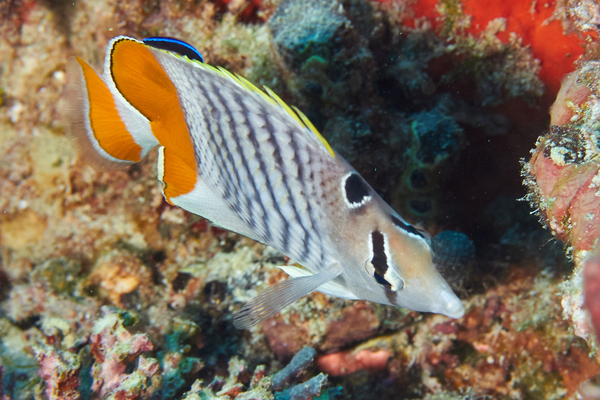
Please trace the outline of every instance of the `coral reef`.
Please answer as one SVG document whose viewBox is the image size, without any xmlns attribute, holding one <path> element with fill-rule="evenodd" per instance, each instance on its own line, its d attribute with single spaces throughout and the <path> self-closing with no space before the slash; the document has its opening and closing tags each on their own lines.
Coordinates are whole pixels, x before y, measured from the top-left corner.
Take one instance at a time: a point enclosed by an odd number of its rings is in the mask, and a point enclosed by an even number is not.
<svg viewBox="0 0 600 400">
<path fill-rule="evenodd" d="M 304 347 L 293 357 L 289 364 L 276 374 L 273 377 L 272 385 L 275 390 L 281 389 L 287 382 L 289 380 L 302 371 L 311 364 L 316 353 L 315 350 L 309 347 Z"/>
<path fill-rule="evenodd" d="M 600 199 L 598 192 L 600 165 L 598 161 L 600 140 L 598 134 L 598 80 L 600 72 L 600 65 L 596 60 L 583 61 L 579 69 L 566 77 L 556 100 L 551 109 L 551 126 L 548 134 L 540 138 L 529 162 L 524 165 L 525 184 L 529 187 L 528 198 L 539 215 L 542 223 L 550 230 L 556 238 L 568 243 L 568 251 L 575 263 L 575 269 L 571 277 L 563 286 L 563 304 L 565 317 L 572 319 L 576 334 L 596 346 L 587 318 L 587 314 L 583 309 L 583 276 L 586 263 L 593 269 L 595 258 L 600 250 L 598 246 L 600 235 Z M 593 310 L 594 303 L 588 303 Z"/>
<path fill-rule="evenodd" d="M 227 400 L 234 398 L 238 400 L 248 400 L 255 399 L 268 400 L 272 399 L 281 400 L 308 400 L 314 398 L 321 398 L 322 388 L 327 382 L 327 376 L 321 373 L 302 383 L 298 383 L 281 391 L 289 380 L 294 379 L 295 375 L 303 372 L 312 361 L 315 351 L 307 346 L 298 352 L 286 367 L 272 377 L 265 376 L 265 367 L 261 365 L 257 366 L 251 378 L 247 390 L 243 382 L 242 375 L 246 372 L 247 366 L 243 361 L 233 358 L 229 364 L 229 376 L 225 378 L 217 376 L 209 385 L 203 388 L 203 382 L 198 380 L 193 384 L 191 389 L 182 400 L 217 399 Z M 334 397 L 337 392 L 336 388 L 328 388 L 324 394 L 328 399 L 331 393 Z"/>
<path fill-rule="evenodd" d="M 54 399 L 77 400 L 81 398 L 78 389 L 80 381 L 79 376 L 81 365 L 76 355 L 69 352 L 58 352 L 53 348 L 49 346 L 37 346 L 34 349 L 40 367 L 39 374 L 41 378 L 45 381 L 46 389 L 45 387 L 47 399 Z"/>
<path fill-rule="evenodd" d="M 582 32 L 590 27 L 579 24 L 571 29 L 564 29 L 564 25 L 573 24 L 573 14 L 583 15 L 583 11 L 594 2 L 560 1 L 541 1 L 533 4 L 519 1 L 493 2 L 482 2 L 474 0 L 463 0 L 459 1 L 441 1 L 434 7 L 430 1 L 417 1 L 413 8 L 413 14 L 409 16 L 407 23 L 417 24 L 424 18 L 436 28 L 446 33 L 459 31 L 468 38 L 474 38 L 478 36 L 487 36 L 485 31 L 496 30 L 497 45 L 509 44 L 507 48 L 527 46 L 535 58 L 529 61 L 534 62 L 539 69 L 539 77 L 549 89 L 548 97 L 551 100 L 558 89 L 563 76 L 573 70 L 573 63 L 583 52 L 583 48 L 579 45 Z M 517 73 L 519 68 L 516 63 L 513 72 Z"/>
<path fill-rule="evenodd" d="M 75 2 L 6 1 L 0 4 L 0 399 L 120 399 L 436 399 L 563 399 L 590 392 L 599 369 L 591 327 L 597 326 L 598 144 L 598 64 L 594 61 L 597 9 L 592 1 L 527 2 L 463 1 L 274 0 L 250 1 L 227 0 L 107 2 L 94 0 Z M 65 61 L 70 54 L 83 57 L 99 70 L 107 42 L 121 33 L 139 38 L 154 35 L 178 37 L 198 47 L 209 64 L 223 66 L 259 85 L 265 84 L 305 112 L 329 141 L 407 220 L 428 229 L 434 236 L 436 262 L 463 298 L 468 313 L 459 321 L 370 303 L 336 299 L 315 292 L 249 332 L 235 331 L 231 316 L 244 302 L 287 276 L 276 267 L 292 262 L 270 248 L 220 229 L 165 203 L 156 182 L 155 154 L 139 165 L 117 170 L 95 170 L 85 164 L 63 132 Z M 523 203 L 518 160 L 548 125 L 546 109 L 557 94 L 561 76 L 572 71 L 586 41 L 586 60 L 566 79 L 551 111 L 551 132 L 540 140 L 527 169 L 530 198 L 557 239 L 566 240 L 576 267 L 567 265 L 560 244 L 552 243 Z M 579 385 L 591 379 L 586 392 Z"/>
</svg>

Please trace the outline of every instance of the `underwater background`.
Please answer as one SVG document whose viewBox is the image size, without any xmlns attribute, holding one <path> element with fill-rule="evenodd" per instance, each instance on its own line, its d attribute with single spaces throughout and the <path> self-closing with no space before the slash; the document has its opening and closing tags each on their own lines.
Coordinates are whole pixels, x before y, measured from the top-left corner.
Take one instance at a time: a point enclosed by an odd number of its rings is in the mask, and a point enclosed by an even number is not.
<svg viewBox="0 0 600 400">
<path fill-rule="evenodd" d="M 600 399 L 598 345 L 594 331 L 600 329 L 600 125 L 599 3 L 591 0 L 280 0 L 221 0 L 53 1 L 1 0 L 0 9 L 0 399 L 504 399 Z M 342 300 L 314 292 L 248 332 L 234 329 L 233 313 L 267 287 L 288 277 L 278 267 L 290 260 L 267 246 L 212 226 L 208 221 L 165 203 L 156 176 L 156 154 L 126 169 L 104 170 L 88 166 L 66 134 L 64 89 L 67 57 L 78 55 L 100 72 L 108 41 L 117 35 L 175 37 L 194 45 L 211 65 L 222 66 L 260 86 L 265 85 L 302 110 L 330 143 L 405 219 L 433 234 L 438 268 L 464 303 L 467 314 L 458 320 L 362 301 Z"/>
</svg>

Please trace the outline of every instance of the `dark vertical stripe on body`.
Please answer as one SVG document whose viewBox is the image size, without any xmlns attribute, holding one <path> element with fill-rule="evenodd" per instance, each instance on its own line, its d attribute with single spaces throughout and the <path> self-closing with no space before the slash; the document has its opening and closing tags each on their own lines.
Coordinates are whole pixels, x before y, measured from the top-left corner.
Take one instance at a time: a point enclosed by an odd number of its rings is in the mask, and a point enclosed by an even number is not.
<svg viewBox="0 0 600 400">
<path fill-rule="evenodd" d="M 308 246 L 309 234 L 303 223 L 298 211 L 295 197 L 291 191 L 288 179 L 287 166 L 282 171 L 282 178 L 283 184 L 287 192 L 288 198 L 296 220 L 298 224 L 304 233 L 303 243 L 304 249 L 301 256 L 304 260 L 308 252 Z M 275 150 L 275 157 L 276 165 L 284 166 L 285 164 L 282 158 L 280 145 L 277 140 L 277 135 L 275 135 L 274 127 L 270 124 L 269 118 L 265 117 L 266 127 L 269 133 L 270 133 L 269 140 L 272 144 Z M 285 131 L 285 132 L 292 142 L 293 132 Z M 295 166 L 298 166 L 297 162 Z"/>
<path fill-rule="evenodd" d="M 321 232 L 316 228 L 321 226 L 316 223 L 313 213 L 313 209 L 311 203 L 311 201 L 307 201 L 307 211 L 310 218 L 311 223 L 312 227 L 312 231 L 319 239 L 318 243 L 320 247 L 320 261 L 323 262 L 325 258 L 325 253 L 323 240 L 321 236 Z M 315 182 L 314 175 L 313 166 L 311 158 L 311 154 L 309 150 L 305 151 L 307 156 L 306 164 L 310 169 L 310 175 L 303 178 L 304 182 L 310 182 L 312 186 L 312 191 L 310 194 L 310 200 L 316 199 Z M 302 170 L 304 171 L 304 167 Z"/>
<path fill-rule="evenodd" d="M 293 132 L 288 132 L 290 140 L 290 147 L 292 148 L 293 154 L 292 162 L 298 168 L 298 182 L 302 189 L 302 193 L 297 194 L 307 197 L 306 188 L 306 183 L 304 179 L 304 169 L 302 163 L 299 161 L 300 151 L 296 142 Z M 310 231 L 301 223 L 304 233 L 303 244 L 304 248 L 301 256 L 305 259 L 309 258 L 310 251 L 310 247 L 311 233 L 318 235 L 314 228 L 313 220 L 309 212 L 310 206 L 309 199 L 305 199 L 307 206 L 307 212 L 309 215 Z M 294 207 L 298 220 L 301 221 L 301 219 L 295 207 Z"/>
<path fill-rule="evenodd" d="M 206 102 L 210 109 L 206 110 L 210 114 L 209 118 L 206 114 L 204 118 L 208 123 L 209 128 L 207 134 L 217 150 L 214 155 L 217 166 L 221 169 L 220 173 L 224 175 L 226 179 L 224 179 L 226 192 L 224 196 L 225 200 L 231 197 L 233 197 L 235 204 L 230 204 L 230 207 L 239 215 L 242 211 L 239 199 L 235 194 L 235 188 L 231 187 L 235 184 L 231 171 L 226 166 L 226 161 L 222 150 L 224 150 L 228 153 L 228 157 L 232 157 L 229 149 L 225 144 L 225 140 L 223 140 L 224 148 L 219 145 L 216 139 L 215 134 L 221 133 L 221 139 L 223 136 L 219 122 L 221 116 L 221 112 L 217 108 L 205 89 L 202 85 L 197 85 L 198 88 L 204 95 Z M 236 176 L 237 185 L 239 185 L 240 179 L 233 165 L 233 171 Z M 218 118 L 214 118 L 214 113 L 218 114 Z M 220 162 L 216 159 L 220 159 Z"/>
<path fill-rule="evenodd" d="M 282 249 L 284 253 L 287 253 L 289 249 L 290 228 L 289 223 L 283 214 L 280 208 L 277 200 L 275 196 L 270 177 L 267 171 L 260 146 L 253 128 L 248 121 L 249 131 L 249 136 L 248 138 L 256 150 L 255 155 L 259 164 L 261 172 L 265 178 L 267 185 L 267 189 L 272 200 L 274 209 L 280 216 L 283 223 L 284 232 L 282 232 L 283 238 Z M 235 100 L 242 108 L 245 117 L 249 122 L 249 117 L 250 113 L 243 100 L 238 93 L 232 93 Z M 269 131 L 270 135 L 274 135 L 272 131 Z M 274 151 L 277 151 L 276 147 Z M 264 118 L 266 123 L 266 118 Z"/>
<path fill-rule="evenodd" d="M 217 89 L 214 94 L 229 113 L 230 117 L 229 125 L 233 140 L 236 145 L 236 149 L 241 159 L 243 166 L 247 173 L 249 182 L 254 194 L 254 201 L 259 205 L 263 212 L 264 218 L 264 224 L 263 241 L 268 242 L 272 241 L 273 237 L 269 228 L 269 215 L 264 205 L 261 200 L 255 180 L 249 166 L 247 157 L 246 156 L 241 145 L 241 139 L 235 125 L 234 114 L 228 106 L 226 101 Z M 248 206 L 252 209 L 253 201 L 249 194 L 244 191 L 241 183 L 238 190 L 246 197 Z M 239 102 L 239 98 L 233 93 L 231 93 L 235 100 Z M 244 107 L 239 103 L 243 111 L 246 111 Z M 248 129 L 251 134 L 253 129 Z M 257 150 L 255 154 L 259 154 Z M 235 170 L 235 162 L 233 166 Z"/>
<path fill-rule="evenodd" d="M 229 145 L 229 141 L 224 132 L 224 127 L 223 114 L 218 109 L 211 96 L 204 90 L 205 98 L 209 104 L 213 107 L 214 111 L 218 113 L 218 117 L 215 122 L 218 127 L 217 132 L 209 132 L 217 145 L 214 134 L 219 134 L 221 139 L 221 145 L 226 153 L 226 160 L 221 156 L 224 165 L 227 165 L 233 172 L 235 176 L 234 189 L 234 196 L 238 204 L 240 203 L 240 193 L 243 193 L 242 187 L 243 183 L 236 166 L 232 148 Z M 254 229 L 256 225 L 256 221 L 251 200 L 248 196 L 244 196 L 247 211 L 245 215 L 239 215 L 250 227 Z M 224 114 L 229 117 L 228 126 L 233 137 L 235 125 L 231 123 L 232 116 L 230 110 L 224 102 L 217 92 L 217 88 L 211 85 L 211 91 L 220 99 L 220 104 L 228 114 Z M 240 153 L 239 144 L 234 141 L 233 145 L 238 154 Z M 231 180 L 231 174 L 228 170 L 228 174 Z"/>
<path fill-rule="evenodd" d="M 375 270 L 380 274 L 383 275 L 386 273 L 388 267 L 387 262 L 387 257 L 385 251 L 385 239 L 382 233 L 378 231 L 373 231 L 371 234 L 372 243 L 373 251 L 373 257 L 371 261 Z"/>
<path fill-rule="evenodd" d="M 376 230 L 371 233 L 373 257 L 371 263 L 374 268 L 374 277 L 379 284 L 386 286 L 391 286 L 391 284 L 385 279 L 385 275 L 388 269 L 388 258 L 386 254 L 385 247 L 385 243 L 386 237 L 380 232 Z"/>
</svg>

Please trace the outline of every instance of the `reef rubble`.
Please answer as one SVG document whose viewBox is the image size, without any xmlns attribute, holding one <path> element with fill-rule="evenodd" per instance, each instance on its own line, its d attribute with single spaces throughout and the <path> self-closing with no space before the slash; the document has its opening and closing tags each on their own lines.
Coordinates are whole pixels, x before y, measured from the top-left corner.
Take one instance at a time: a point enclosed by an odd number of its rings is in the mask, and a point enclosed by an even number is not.
<svg viewBox="0 0 600 400">
<path fill-rule="evenodd" d="M 525 2 L 437 1 L 302 0 L 98 1 L 65 2 L 9 0 L 0 5 L 0 399 L 342 399 L 575 399 L 593 391 L 600 368 L 594 331 L 599 326 L 598 277 L 598 75 L 596 41 L 598 8 L 590 0 L 552 1 Z M 156 153 L 137 165 L 117 170 L 95 169 L 86 164 L 65 134 L 63 89 L 67 56 L 78 55 L 99 69 L 108 40 L 120 34 L 139 37 L 172 35 L 195 45 L 211 65 L 221 65 L 259 85 L 266 84 L 288 102 L 299 106 L 328 140 L 407 220 L 432 232 L 438 265 L 466 306 L 466 316 L 457 320 L 359 301 L 349 301 L 313 293 L 262 324 L 244 332 L 234 329 L 231 316 L 249 299 L 287 276 L 277 267 L 293 262 L 270 248 L 221 229 L 166 203 L 156 182 Z M 530 200 L 539 214 L 532 217 L 523 198 L 519 162 L 541 131 L 545 131 L 524 170 Z M 538 217 L 554 236 L 540 228 Z M 567 255 L 557 239 L 567 242 Z"/>
</svg>

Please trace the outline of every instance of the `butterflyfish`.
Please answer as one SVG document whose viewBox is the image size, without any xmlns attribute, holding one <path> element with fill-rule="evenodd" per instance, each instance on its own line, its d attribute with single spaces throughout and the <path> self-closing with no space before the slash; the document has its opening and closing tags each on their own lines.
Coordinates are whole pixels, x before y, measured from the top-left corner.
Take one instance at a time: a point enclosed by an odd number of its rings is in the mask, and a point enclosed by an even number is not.
<svg viewBox="0 0 600 400">
<path fill-rule="evenodd" d="M 241 76 L 204 63 L 201 54 L 187 43 L 167 38 L 149 38 L 142 41 L 120 35 L 109 42 L 102 74 L 98 74 L 80 58 L 70 57 L 67 66 L 68 127 L 88 156 L 106 164 L 126 165 L 138 162 L 158 145 L 158 178 L 162 183 L 162 193 L 168 203 L 205 218 L 217 225 L 273 247 L 297 264 L 280 267 L 291 277 L 270 287 L 243 306 L 233 317 L 235 327 L 246 329 L 273 316 L 282 309 L 315 290 L 345 299 L 358 299 L 459 318 L 464 314 L 464 306 L 437 270 L 433 260 L 432 244 L 428 234 L 405 221 L 375 191 L 328 143 L 299 108 L 289 106 L 268 87 L 263 91 Z"/>
</svg>

